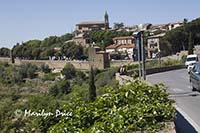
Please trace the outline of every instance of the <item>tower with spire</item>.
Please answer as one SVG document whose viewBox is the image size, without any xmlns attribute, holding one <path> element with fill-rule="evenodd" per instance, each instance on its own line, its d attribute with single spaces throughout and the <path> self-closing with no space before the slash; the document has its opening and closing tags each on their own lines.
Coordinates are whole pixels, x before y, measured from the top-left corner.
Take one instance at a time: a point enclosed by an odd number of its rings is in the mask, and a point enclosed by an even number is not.
<svg viewBox="0 0 200 133">
<path fill-rule="evenodd" d="M 109 17 L 107 11 L 105 11 L 104 19 L 105 23 L 105 29 L 109 29 Z"/>
</svg>

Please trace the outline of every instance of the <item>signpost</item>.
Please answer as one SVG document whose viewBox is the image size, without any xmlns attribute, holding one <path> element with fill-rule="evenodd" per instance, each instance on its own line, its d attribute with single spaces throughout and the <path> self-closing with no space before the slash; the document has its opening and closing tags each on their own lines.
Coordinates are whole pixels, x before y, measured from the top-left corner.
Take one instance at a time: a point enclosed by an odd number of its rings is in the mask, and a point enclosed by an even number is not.
<svg viewBox="0 0 200 133">
<path fill-rule="evenodd" d="M 139 67 L 139 78 L 141 78 L 141 77 L 145 80 L 146 80 L 146 76 L 145 63 L 145 52 L 144 43 L 143 39 L 144 41 L 143 35 L 143 31 L 139 31 L 141 32 L 137 32 L 133 33 L 133 35 L 136 39 L 136 47 L 138 51 L 138 56 L 137 56 Z"/>
</svg>

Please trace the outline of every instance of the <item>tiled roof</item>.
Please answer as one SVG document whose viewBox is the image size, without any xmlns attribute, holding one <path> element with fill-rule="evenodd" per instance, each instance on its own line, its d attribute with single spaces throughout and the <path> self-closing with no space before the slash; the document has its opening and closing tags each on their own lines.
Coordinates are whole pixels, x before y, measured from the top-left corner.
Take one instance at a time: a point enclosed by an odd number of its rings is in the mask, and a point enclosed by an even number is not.
<svg viewBox="0 0 200 133">
<path fill-rule="evenodd" d="M 119 47 L 121 45 L 117 44 L 119 45 L 112 44 L 114 45 L 110 45 L 105 48 L 108 49 L 115 49 Z"/>
<path fill-rule="evenodd" d="M 105 22 L 103 21 L 90 21 L 86 22 L 82 22 L 78 24 L 75 25 L 91 25 L 98 24 L 96 25 L 101 24 L 105 24 Z"/>
<path fill-rule="evenodd" d="M 133 44 L 125 45 L 119 44 L 117 45 L 111 45 L 107 47 L 106 48 L 106 49 L 110 49 L 123 48 L 135 48 L 135 45 Z"/>
</svg>

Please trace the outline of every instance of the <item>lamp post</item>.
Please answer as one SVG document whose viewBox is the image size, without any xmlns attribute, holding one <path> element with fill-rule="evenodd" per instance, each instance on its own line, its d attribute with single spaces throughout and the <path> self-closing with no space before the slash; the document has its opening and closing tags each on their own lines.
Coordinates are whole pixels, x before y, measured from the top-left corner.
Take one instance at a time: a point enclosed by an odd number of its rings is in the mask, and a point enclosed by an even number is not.
<svg viewBox="0 0 200 133">
<path fill-rule="evenodd" d="M 145 63 L 145 51 L 144 46 L 143 35 L 143 31 L 138 31 L 140 32 L 134 32 L 133 35 L 136 39 L 136 45 L 138 52 L 138 56 L 137 56 L 139 67 L 139 78 L 141 78 L 141 77 L 145 80 L 146 80 L 146 76 Z M 141 62 L 142 60 L 142 64 Z"/>
<path fill-rule="evenodd" d="M 145 81 L 146 79 L 146 73 L 145 62 L 146 58 L 145 57 L 146 53 L 145 55 L 144 41 L 143 31 L 142 30 L 140 34 L 141 40 L 141 49 L 142 63 L 142 76 Z"/>
</svg>

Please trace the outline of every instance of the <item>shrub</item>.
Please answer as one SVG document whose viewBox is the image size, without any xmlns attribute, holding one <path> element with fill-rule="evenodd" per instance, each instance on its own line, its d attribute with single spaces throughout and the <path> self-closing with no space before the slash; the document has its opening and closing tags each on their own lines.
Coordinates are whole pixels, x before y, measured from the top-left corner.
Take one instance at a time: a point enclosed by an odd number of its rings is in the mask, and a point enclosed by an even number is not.
<svg viewBox="0 0 200 133">
<path fill-rule="evenodd" d="M 42 64 L 41 67 L 42 72 L 46 73 L 50 73 L 51 71 L 51 70 L 48 65 Z"/>
<path fill-rule="evenodd" d="M 97 74 L 96 78 L 96 82 L 95 83 L 97 87 L 103 87 L 107 85 L 110 85 L 111 81 L 114 80 L 115 80 L 115 73 L 118 71 L 117 68 L 112 68 L 105 70 L 105 71 L 98 74 Z"/>
<path fill-rule="evenodd" d="M 61 80 L 59 81 L 55 84 L 55 85 L 50 88 L 49 93 L 50 95 L 55 96 L 59 96 L 57 95 L 62 96 L 63 94 L 67 94 L 71 92 L 70 82 L 66 80 Z"/>
<path fill-rule="evenodd" d="M 187 59 L 187 55 L 183 55 L 182 57 L 181 55 L 181 62 L 184 63 L 185 63 L 186 59 Z"/>
<path fill-rule="evenodd" d="M 75 77 L 76 72 L 75 68 L 72 64 L 68 63 L 67 63 L 61 72 L 65 77 L 65 79 L 71 79 Z"/>
<path fill-rule="evenodd" d="M 58 74 L 52 73 L 46 73 L 48 74 L 44 74 L 43 78 L 42 76 L 43 81 L 54 81 L 57 75 Z"/>
<path fill-rule="evenodd" d="M 22 79 L 27 78 L 31 78 L 29 79 L 35 78 L 36 75 L 35 74 L 36 70 L 38 69 L 36 65 L 28 64 L 23 64 L 25 65 L 21 65 L 18 72 L 20 78 Z"/>
<path fill-rule="evenodd" d="M 93 103 L 88 103 L 84 101 L 75 100 L 65 105 L 63 108 L 65 110 L 72 113 L 72 116 L 63 118 L 55 125 L 50 128 L 50 132 L 78 132 L 76 133 L 85 132 L 123 132 L 144 131 L 155 132 L 163 128 L 164 128 L 164 122 L 169 122 L 174 120 L 175 113 L 175 109 L 172 105 L 173 101 L 168 99 L 168 95 L 166 91 L 162 85 L 158 85 L 150 86 L 142 81 L 138 81 L 125 85 L 119 89 L 108 87 L 106 87 L 107 93 L 103 95 L 98 97 Z"/>
</svg>

